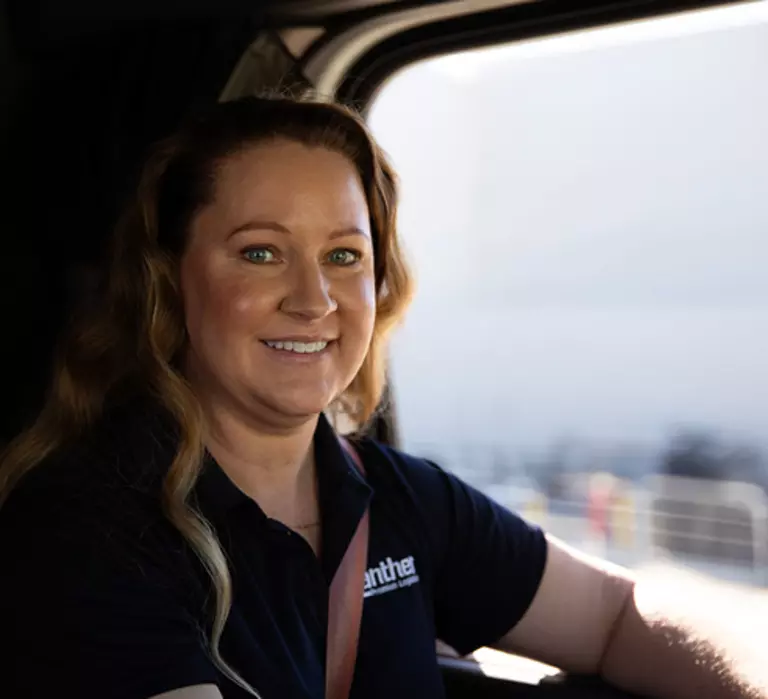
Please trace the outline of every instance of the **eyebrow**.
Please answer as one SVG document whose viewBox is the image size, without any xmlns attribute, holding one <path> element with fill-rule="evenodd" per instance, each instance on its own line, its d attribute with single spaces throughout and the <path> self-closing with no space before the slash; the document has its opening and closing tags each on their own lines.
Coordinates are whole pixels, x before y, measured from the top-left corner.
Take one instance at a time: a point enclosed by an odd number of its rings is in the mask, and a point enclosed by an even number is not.
<svg viewBox="0 0 768 699">
<path fill-rule="evenodd" d="M 270 230 L 284 234 L 291 235 L 292 231 L 278 222 L 266 220 L 252 220 L 244 223 L 232 230 L 227 237 L 228 239 L 242 232 L 249 230 Z M 337 230 L 331 233 L 329 237 L 331 239 L 353 235 L 359 235 L 365 237 L 371 237 L 358 226 L 352 226 Z"/>
</svg>

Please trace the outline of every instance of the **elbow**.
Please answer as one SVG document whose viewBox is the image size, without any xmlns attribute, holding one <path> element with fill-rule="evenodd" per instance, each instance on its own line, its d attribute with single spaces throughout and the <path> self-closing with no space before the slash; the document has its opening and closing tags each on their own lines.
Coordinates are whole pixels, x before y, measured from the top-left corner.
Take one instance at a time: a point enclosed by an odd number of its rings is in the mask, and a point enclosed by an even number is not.
<svg viewBox="0 0 768 699">
<path fill-rule="evenodd" d="M 636 603 L 637 583 L 633 581 L 626 585 L 617 613 L 607 629 L 601 653 L 597 663 L 597 673 L 609 683 L 614 684 L 625 674 L 625 666 L 631 662 L 634 645 L 632 637 L 638 626 L 638 621 L 644 625 Z"/>
<path fill-rule="evenodd" d="M 607 627 L 602 649 L 597 664 L 597 673 L 605 680 L 611 684 L 622 686 L 627 685 L 624 681 L 637 658 L 636 653 L 642 652 L 644 641 L 649 632 L 648 626 L 638 606 L 638 597 L 641 592 L 636 581 L 625 580 L 625 585 L 621 593 L 620 603 L 616 607 L 616 614 Z"/>
</svg>

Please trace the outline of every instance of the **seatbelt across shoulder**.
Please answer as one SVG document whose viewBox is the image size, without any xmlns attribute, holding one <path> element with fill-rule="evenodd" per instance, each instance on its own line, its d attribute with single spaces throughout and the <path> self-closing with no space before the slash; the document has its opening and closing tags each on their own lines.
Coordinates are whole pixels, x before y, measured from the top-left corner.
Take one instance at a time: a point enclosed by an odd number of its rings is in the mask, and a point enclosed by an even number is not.
<svg viewBox="0 0 768 699">
<path fill-rule="evenodd" d="M 363 606 L 364 582 L 367 559 L 369 532 L 369 512 L 367 507 L 330 584 L 326 665 L 326 699 L 348 699 L 354 675 Z M 365 475 L 365 470 L 357 450 L 342 436 L 340 442 L 357 467 L 361 474 Z"/>
</svg>

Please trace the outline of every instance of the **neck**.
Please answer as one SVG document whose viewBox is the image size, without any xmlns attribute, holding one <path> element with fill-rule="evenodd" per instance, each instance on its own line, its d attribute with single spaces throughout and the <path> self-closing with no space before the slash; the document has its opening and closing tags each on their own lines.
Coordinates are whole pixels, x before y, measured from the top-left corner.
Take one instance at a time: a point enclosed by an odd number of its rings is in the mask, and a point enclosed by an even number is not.
<svg viewBox="0 0 768 699">
<path fill-rule="evenodd" d="M 317 500 L 313 440 L 318 417 L 314 416 L 278 430 L 261 430 L 242 417 L 221 406 L 203 405 L 206 427 L 206 446 L 219 465 L 238 488 L 258 503 L 267 515 L 290 526 L 302 524 L 317 517 Z"/>
</svg>

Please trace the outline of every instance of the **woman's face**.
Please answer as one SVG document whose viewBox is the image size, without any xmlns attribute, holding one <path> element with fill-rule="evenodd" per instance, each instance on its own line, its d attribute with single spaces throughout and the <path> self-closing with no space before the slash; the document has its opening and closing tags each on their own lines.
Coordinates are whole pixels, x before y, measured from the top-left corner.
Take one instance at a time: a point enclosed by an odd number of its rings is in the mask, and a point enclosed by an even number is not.
<svg viewBox="0 0 768 699">
<path fill-rule="evenodd" d="M 374 256 L 367 203 L 360 178 L 352 162 L 340 153 L 287 140 L 276 140 L 250 147 L 225 161 L 217 172 L 213 200 L 191 222 L 187 247 L 181 261 L 181 284 L 190 347 L 186 366 L 190 379 L 203 401 L 246 410 L 249 414 L 282 421 L 319 414 L 349 385 L 362 364 L 371 340 L 375 317 Z"/>
</svg>

